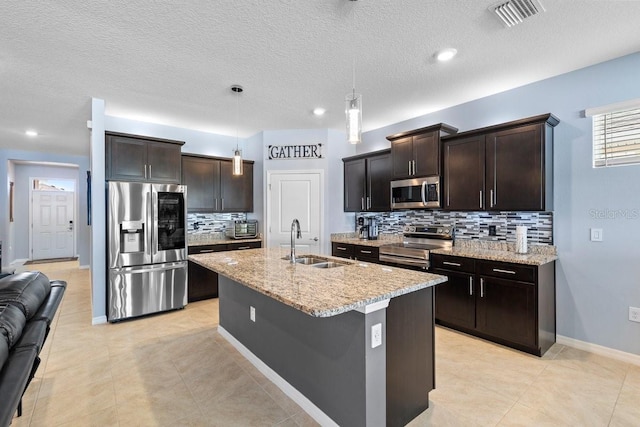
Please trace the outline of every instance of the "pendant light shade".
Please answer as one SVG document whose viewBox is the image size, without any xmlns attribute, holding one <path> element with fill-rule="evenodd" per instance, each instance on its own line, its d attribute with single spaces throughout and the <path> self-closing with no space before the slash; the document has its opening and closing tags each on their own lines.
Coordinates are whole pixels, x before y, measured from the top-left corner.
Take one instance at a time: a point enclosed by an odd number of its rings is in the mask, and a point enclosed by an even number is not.
<svg viewBox="0 0 640 427">
<path fill-rule="evenodd" d="M 352 93 L 346 95 L 345 109 L 346 115 L 346 129 L 348 142 L 352 144 L 357 144 L 361 142 L 362 124 L 362 94 L 355 93 L 355 89 Z"/>
<path fill-rule="evenodd" d="M 243 163 L 241 155 L 241 151 L 237 148 L 234 152 L 234 155 L 232 161 L 232 165 L 233 175 L 243 175 Z"/>
<path fill-rule="evenodd" d="M 243 175 L 243 164 L 241 152 L 239 148 L 239 139 L 238 135 L 239 123 L 239 97 L 243 90 L 242 86 L 238 85 L 232 85 L 231 90 L 236 94 L 237 102 L 237 116 L 236 139 L 236 148 L 234 151 L 232 162 L 232 174 L 235 176 Z"/>
</svg>

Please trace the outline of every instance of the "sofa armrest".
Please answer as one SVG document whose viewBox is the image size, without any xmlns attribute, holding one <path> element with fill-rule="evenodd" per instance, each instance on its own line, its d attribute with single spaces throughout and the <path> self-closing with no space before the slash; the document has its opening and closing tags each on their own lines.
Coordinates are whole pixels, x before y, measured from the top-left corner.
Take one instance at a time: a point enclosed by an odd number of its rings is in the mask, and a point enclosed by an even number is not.
<svg viewBox="0 0 640 427">
<path fill-rule="evenodd" d="M 35 366 L 38 353 L 36 347 L 24 347 L 16 348 L 12 350 L 9 358 L 0 372 L 0 396 L 2 396 L 2 404 L 0 404 L 0 426 L 6 426 L 10 425 L 31 376 L 34 365 Z"/>
<path fill-rule="evenodd" d="M 35 314 L 32 320 L 42 320 L 46 321 L 47 325 L 50 326 L 63 297 L 66 287 L 66 282 L 56 280 L 51 282 L 51 290 L 46 300 L 41 305 Z"/>
</svg>

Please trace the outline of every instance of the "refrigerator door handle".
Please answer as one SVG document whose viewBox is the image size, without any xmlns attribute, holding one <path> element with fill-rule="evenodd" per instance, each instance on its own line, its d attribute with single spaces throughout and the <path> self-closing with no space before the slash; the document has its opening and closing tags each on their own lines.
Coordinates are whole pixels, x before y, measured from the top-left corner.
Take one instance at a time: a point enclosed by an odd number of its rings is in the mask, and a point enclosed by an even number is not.
<svg viewBox="0 0 640 427">
<path fill-rule="evenodd" d="M 115 270 L 117 274 L 141 274 L 160 271 L 165 271 L 177 269 L 186 267 L 187 263 L 186 261 L 181 261 L 179 262 L 158 264 L 154 265 L 146 266 L 124 267 Z"/>
<path fill-rule="evenodd" d="M 158 219 L 157 204 L 157 200 L 158 196 L 156 191 L 152 191 L 152 203 L 151 212 L 153 223 L 152 246 L 152 255 L 154 258 L 157 253 L 158 235 L 157 237 L 158 227 Z"/>
</svg>

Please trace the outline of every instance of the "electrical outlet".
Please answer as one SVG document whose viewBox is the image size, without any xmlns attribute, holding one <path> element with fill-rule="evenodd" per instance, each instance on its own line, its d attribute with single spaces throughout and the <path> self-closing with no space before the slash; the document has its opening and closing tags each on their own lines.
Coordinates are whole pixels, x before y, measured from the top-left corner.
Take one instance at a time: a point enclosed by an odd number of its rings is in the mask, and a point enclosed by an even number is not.
<svg viewBox="0 0 640 427">
<path fill-rule="evenodd" d="M 496 236 L 497 234 L 496 226 L 495 225 L 491 225 L 488 227 L 489 231 L 489 236 Z"/>
<path fill-rule="evenodd" d="M 635 322 L 639 322 L 640 324 L 640 308 L 634 307 L 629 307 L 629 320 Z"/>
<path fill-rule="evenodd" d="M 591 236 L 590 240 L 595 242 L 599 242 L 603 241 L 603 230 L 601 229 L 595 228 L 591 228 L 590 230 Z"/>
<path fill-rule="evenodd" d="M 380 323 L 376 323 L 378 324 L 373 325 L 371 329 L 371 348 L 375 348 L 381 345 L 382 345 L 382 324 Z"/>
<path fill-rule="evenodd" d="M 256 307 L 250 306 L 250 320 L 254 322 L 256 321 L 256 317 L 255 308 Z"/>
</svg>

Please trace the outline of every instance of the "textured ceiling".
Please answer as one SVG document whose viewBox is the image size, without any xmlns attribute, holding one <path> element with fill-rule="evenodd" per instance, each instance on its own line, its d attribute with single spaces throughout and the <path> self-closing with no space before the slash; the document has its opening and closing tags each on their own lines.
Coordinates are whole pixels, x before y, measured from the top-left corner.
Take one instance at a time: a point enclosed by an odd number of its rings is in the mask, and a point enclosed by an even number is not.
<svg viewBox="0 0 640 427">
<path fill-rule="evenodd" d="M 130 0 L 90 1 L 59 0 L 49 1 L 0 1 L 0 147 L 87 155 L 91 96 L 106 100 L 106 114 L 235 136 L 237 100 L 229 87 L 237 82 L 246 88 L 238 103 L 242 118 L 239 129 L 241 138 L 268 129 L 344 128 L 344 96 L 351 90 L 353 61 L 356 67 L 356 91 L 363 93 L 363 126 L 369 130 L 624 55 L 640 51 L 640 1 L 592 0 L 541 0 L 547 11 L 507 30 L 487 8 L 497 1 L 477 0 L 359 0 L 243 0 L 142 2 Z M 449 63 L 435 63 L 432 55 L 444 46 L 457 48 L 459 55 Z M 42 135 L 32 140 L 23 134 L 27 128 L 36 128 Z M 311 110 L 319 105 L 328 111 L 323 118 L 314 117 Z"/>
</svg>

